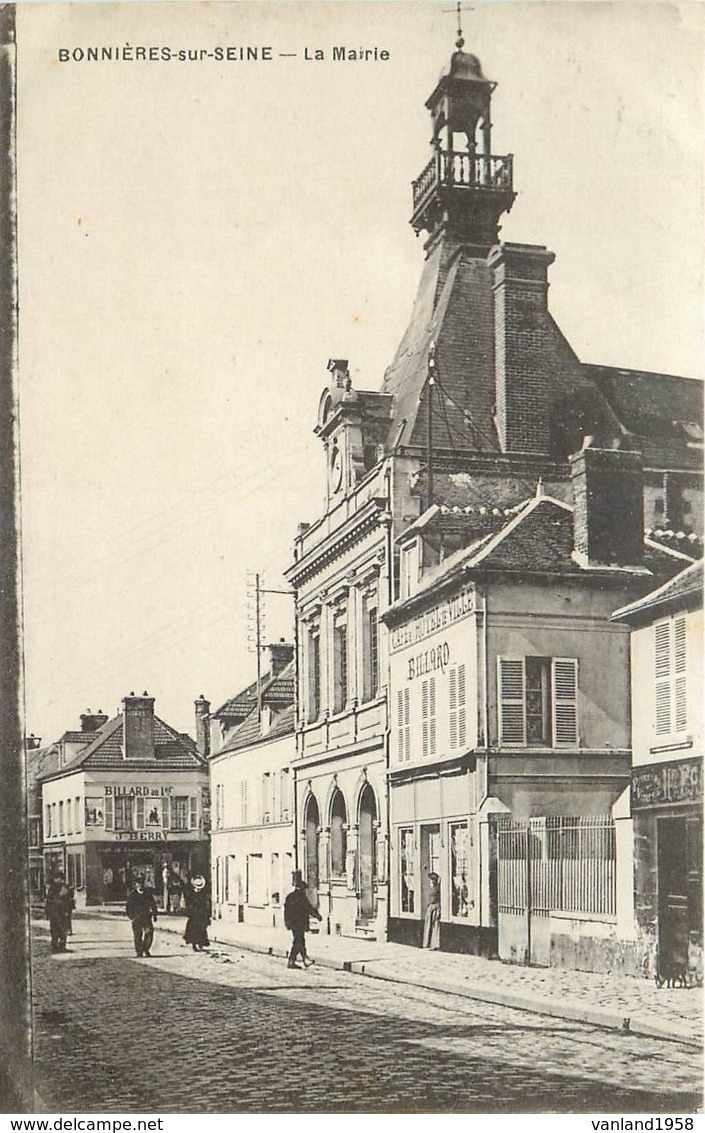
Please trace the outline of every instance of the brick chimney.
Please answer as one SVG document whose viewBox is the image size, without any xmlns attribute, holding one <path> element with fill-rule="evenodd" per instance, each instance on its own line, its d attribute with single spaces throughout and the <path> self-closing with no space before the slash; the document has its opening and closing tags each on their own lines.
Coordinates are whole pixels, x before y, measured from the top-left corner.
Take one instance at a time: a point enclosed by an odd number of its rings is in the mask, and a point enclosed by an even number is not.
<svg viewBox="0 0 705 1133">
<path fill-rule="evenodd" d="M 592 448 L 587 445 L 580 452 L 569 457 L 574 503 L 574 557 L 583 565 L 608 566 L 636 566 L 642 564 L 644 531 L 643 504 L 643 480 L 641 456 L 638 452 Z"/>
<path fill-rule="evenodd" d="M 269 662 L 270 672 L 272 676 L 276 676 L 293 660 L 294 652 L 294 648 L 293 644 L 288 643 L 282 638 L 279 642 L 268 644 L 269 656 Z"/>
<path fill-rule="evenodd" d="M 551 405 L 556 398 L 582 381 L 578 360 L 554 322 L 548 310 L 548 269 L 556 257 L 543 246 L 506 243 L 493 248 L 486 262 L 494 273 L 495 387 L 495 425 L 502 452 L 549 453 L 551 444 Z"/>
<path fill-rule="evenodd" d="M 210 742 L 210 703 L 202 694 L 194 701 L 195 715 L 196 741 L 199 752 L 207 758 L 210 754 L 211 747 Z"/>
<path fill-rule="evenodd" d="M 123 698 L 123 720 L 124 726 L 123 753 L 125 758 L 139 760 L 153 760 L 155 756 L 154 721 L 154 708 L 155 698 L 150 697 L 146 691 L 141 696 L 137 696 L 132 692 L 127 696 Z"/>
<path fill-rule="evenodd" d="M 90 711 L 80 716 L 81 732 L 86 733 L 93 733 L 98 731 L 108 720 L 108 716 L 101 711 L 100 709 L 98 713 L 92 713 Z"/>
</svg>

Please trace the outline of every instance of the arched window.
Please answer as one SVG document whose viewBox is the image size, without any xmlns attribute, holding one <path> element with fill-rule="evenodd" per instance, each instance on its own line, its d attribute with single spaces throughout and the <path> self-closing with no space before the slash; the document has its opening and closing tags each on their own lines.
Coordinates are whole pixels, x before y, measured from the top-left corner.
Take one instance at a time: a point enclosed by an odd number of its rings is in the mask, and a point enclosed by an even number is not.
<svg viewBox="0 0 705 1133">
<path fill-rule="evenodd" d="M 331 802 L 330 835 L 331 859 L 331 875 L 338 877 L 345 875 L 347 844 L 347 812 L 344 797 L 341 790 L 336 789 Z"/>
</svg>

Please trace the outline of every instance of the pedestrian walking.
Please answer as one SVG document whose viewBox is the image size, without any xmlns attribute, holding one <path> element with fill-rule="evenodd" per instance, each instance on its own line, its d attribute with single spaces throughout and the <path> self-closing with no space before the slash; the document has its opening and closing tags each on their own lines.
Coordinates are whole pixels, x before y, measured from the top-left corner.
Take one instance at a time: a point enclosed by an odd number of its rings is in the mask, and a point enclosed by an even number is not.
<svg viewBox="0 0 705 1133">
<path fill-rule="evenodd" d="M 58 873 L 50 883 L 47 894 L 45 912 L 50 924 L 51 946 L 52 952 L 67 952 L 66 943 L 67 936 L 71 930 L 71 916 L 74 905 L 73 891 L 66 884 L 63 873 Z"/>
<path fill-rule="evenodd" d="M 186 902 L 187 921 L 184 936 L 186 943 L 191 944 L 194 951 L 198 951 L 211 947 L 207 931 L 210 921 L 210 901 L 206 889 L 205 879 L 201 875 L 197 875 L 192 878 L 186 890 L 185 896 Z"/>
<path fill-rule="evenodd" d="M 286 928 L 292 932 L 292 946 L 288 959 L 288 968 L 300 968 L 295 959 L 300 955 L 305 968 L 310 966 L 315 962 L 307 955 L 305 938 L 305 934 L 309 929 L 309 919 L 311 915 L 321 922 L 322 916 L 309 902 L 306 892 L 306 883 L 302 877 L 301 870 L 293 873 L 292 880 L 294 887 L 291 893 L 286 897 L 284 909 L 284 919 Z"/>
<path fill-rule="evenodd" d="M 145 885 L 144 876 L 138 875 L 134 880 L 132 889 L 127 898 L 126 909 L 127 914 L 132 924 L 135 952 L 137 956 L 150 956 L 154 932 L 154 923 L 157 918 L 157 907 L 153 890 Z"/>
<path fill-rule="evenodd" d="M 429 897 L 425 917 L 423 931 L 423 948 L 434 950 L 440 949 L 440 878 L 438 874 L 431 871 L 428 875 L 429 883 Z"/>
</svg>

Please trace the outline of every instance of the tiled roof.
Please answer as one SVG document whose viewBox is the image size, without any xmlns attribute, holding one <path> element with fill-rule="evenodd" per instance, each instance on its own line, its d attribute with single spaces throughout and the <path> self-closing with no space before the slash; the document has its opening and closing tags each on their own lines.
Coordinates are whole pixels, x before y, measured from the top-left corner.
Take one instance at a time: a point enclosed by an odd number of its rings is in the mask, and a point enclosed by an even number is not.
<svg viewBox="0 0 705 1133">
<path fill-rule="evenodd" d="M 92 743 L 56 772 L 46 774 L 43 778 L 54 778 L 80 769 L 97 770 L 130 769 L 144 771 L 185 770 L 202 768 L 206 762 L 181 736 L 158 717 L 154 716 L 155 756 L 154 760 L 138 759 L 126 759 L 123 755 L 123 717 L 121 713 L 107 723 L 95 736 Z"/>
<path fill-rule="evenodd" d="M 478 511 L 481 507 L 491 512 L 498 508 L 514 507 L 534 495 L 537 485 L 538 473 L 516 474 L 512 469 L 498 474 L 457 471 L 434 471 L 433 486 L 435 504 L 454 510 L 458 508 L 466 512 L 471 507 Z M 543 488 L 546 494 L 568 502 L 571 494 L 570 482 L 565 475 L 560 479 L 543 478 Z M 413 480 L 412 493 L 425 501 L 428 493 L 426 474 L 424 470 Z"/>
<path fill-rule="evenodd" d="M 294 662 L 290 661 L 275 677 L 270 672 L 262 678 L 261 686 L 263 703 L 278 703 L 287 704 L 293 700 L 294 692 L 295 668 Z M 246 717 L 257 704 L 257 683 L 255 680 L 237 695 L 224 702 L 211 716 L 217 718 L 225 718 L 235 716 Z"/>
<path fill-rule="evenodd" d="M 699 560 L 687 566 L 677 575 L 643 597 L 616 611 L 613 616 L 613 620 L 639 621 L 662 612 L 667 608 L 683 608 L 703 605 L 703 561 Z"/>
<path fill-rule="evenodd" d="M 532 572 L 576 576 L 622 577 L 631 572 L 636 576 L 648 577 L 650 571 L 655 580 L 667 579 L 682 568 L 683 556 L 664 549 L 645 538 L 643 565 L 631 568 L 582 566 L 573 556 L 574 547 L 573 508 L 561 501 L 544 495 L 537 495 L 515 509 L 509 518 L 501 508 L 493 514 L 494 530 L 485 531 L 467 545 L 457 550 L 425 575 L 414 595 L 402 601 L 397 601 L 390 609 L 393 621 L 397 611 L 417 602 L 426 593 L 448 584 L 469 571 L 496 572 L 514 572 L 525 577 Z"/>
<path fill-rule="evenodd" d="M 256 707 L 248 717 L 236 730 L 224 746 L 212 754 L 219 756 L 242 749 L 251 747 L 261 742 L 267 742 L 294 732 L 295 728 L 295 707 L 293 703 L 281 711 L 273 713 L 268 730 L 263 732 Z"/>
<path fill-rule="evenodd" d="M 57 742 L 62 743 L 81 743 L 88 744 L 94 740 L 96 732 L 86 732 L 79 729 L 74 731 L 68 731 L 63 734 Z"/>
</svg>

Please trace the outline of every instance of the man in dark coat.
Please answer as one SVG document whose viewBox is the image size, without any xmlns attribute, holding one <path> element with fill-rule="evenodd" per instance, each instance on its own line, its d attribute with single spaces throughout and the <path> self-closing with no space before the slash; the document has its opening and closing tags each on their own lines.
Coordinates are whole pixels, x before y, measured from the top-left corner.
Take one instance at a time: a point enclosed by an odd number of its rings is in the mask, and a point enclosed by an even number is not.
<svg viewBox="0 0 705 1133">
<path fill-rule="evenodd" d="M 74 905 L 73 891 L 66 884 L 64 875 L 60 873 L 51 882 L 47 893 L 46 904 L 46 915 L 49 920 L 51 939 L 51 950 L 55 952 L 66 951 L 66 939 L 71 929 L 71 916 Z"/>
<path fill-rule="evenodd" d="M 321 922 L 322 916 L 309 902 L 306 892 L 306 884 L 302 877 L 301 872 L 297 870 L 293 875 L 294 890 L 286 897 L 284 908 L 285 927 L 292 932 L 293 940 L 288 960 L 288 968 L 299 968 L 296 962 L 297 956 L 301 956 L 304 966 L 309 967 L 314 963 L 313 959 L 309 958 L 306 951 L 305 934 L 309 928 L 309 919 L 311 915 Z"/>
<path fill-rule="evenodd" d="M 157 908 L 154 896 L 153 889 L 145 887 L 143 876 L 137 876 L 133 883 L 133 888 L 127 897 L 126 912 L 132 923 L 135 951 L 137 956 L 151 956 L 150 950 L 153 942 L 154 929 L 153 925 L 157 918 Z"/>
</svg>

